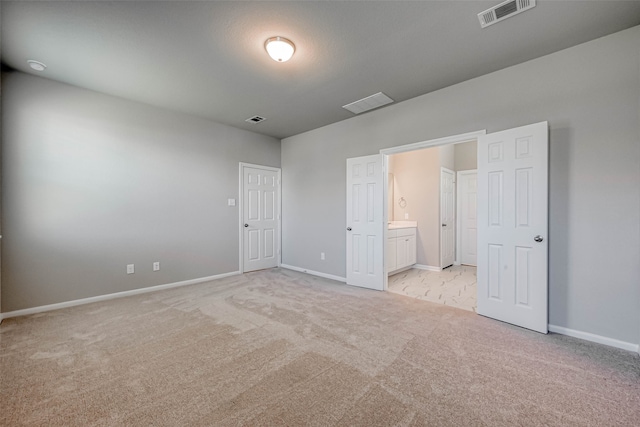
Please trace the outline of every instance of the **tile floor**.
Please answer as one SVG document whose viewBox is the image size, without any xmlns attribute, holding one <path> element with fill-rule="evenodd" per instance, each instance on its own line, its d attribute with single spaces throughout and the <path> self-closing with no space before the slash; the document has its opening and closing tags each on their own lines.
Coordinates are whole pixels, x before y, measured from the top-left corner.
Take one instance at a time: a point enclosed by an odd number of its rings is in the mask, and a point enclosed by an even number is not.
<svg viewBox="0 0 640 427">
<path fill-rule="evenodd" d="M 414 269 L 406 270 L 388 277 L 388 291 L 435 303 L 438 303 L 462 309 L 475 312 L 477 304 L 476 289 L 476 267 L 462 265 L 458 266 L 452 266 L 439 272 Z"/>
</svg>

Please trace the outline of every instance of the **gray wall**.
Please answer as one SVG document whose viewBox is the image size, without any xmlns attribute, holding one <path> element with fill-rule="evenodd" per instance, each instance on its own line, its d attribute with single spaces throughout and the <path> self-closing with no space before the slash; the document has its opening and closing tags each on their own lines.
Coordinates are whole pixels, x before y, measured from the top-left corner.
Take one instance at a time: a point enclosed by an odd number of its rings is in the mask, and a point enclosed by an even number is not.
<svg viewBox="0 0 640 427">
<path fill-rule="evenodd" d="M 634 343 L 638 343 L 640 320 L 640 162 L 640 26 L 397 104 L 283 140 L 282 145 L 283 191 L 283 263 L 345 277 L 345 158 L 377 153 L 380 149 L 483 129 L 492 132 L 547 120 L 550 126 L 550 259 L 549 300 L 551 324 Z M 326 261 L 319 261 L 319 251 L 327 252 Z"/>
<path fill-rule="evenodd" d="M 238 163 L 242 161 L 280 167 L 280 141 L 206 120 L 167 111 L 19 73 L 3 75 L 3 155 L 2 163 L 3 195 L 2 312 L 231 272 L 238 270 L 238 207 L 227 207 L 227 198 L 238 198 Z M 125 265 L 135 263 L 136 274 L 125 275 Z M 152 261 L 161 261 L 161 271 L 152 273 Z"/>
</svg>

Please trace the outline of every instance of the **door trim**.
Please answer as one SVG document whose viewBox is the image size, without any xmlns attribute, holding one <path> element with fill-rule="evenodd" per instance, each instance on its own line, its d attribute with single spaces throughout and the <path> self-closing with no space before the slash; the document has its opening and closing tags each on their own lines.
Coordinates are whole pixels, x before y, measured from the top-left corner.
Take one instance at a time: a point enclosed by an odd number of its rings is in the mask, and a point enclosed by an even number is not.
<svg viewBox="0 0 640 427">
<path fill-rule="evenodd" d="M 464 175 L 477 174 L 477 169 L 472 169 L 470 170 L 456 171 L 456 256 L 456 265 L 461 265 L 461 245 L 462 247 L 461 230 L 462 225 L 461 222 L 461 208 L 462 208 L 459 195 L 461 191 L 461 176 Z"/>
<path fill-rule="evenodd" d="M 281 251 L 282 243 L 282 220 L 281 215 L 282 195 L 281 168 L 272 167 L 242 162 L 239 162 L 239 184 L 238 205 L 239 253 L 239 266 L 238 270 L 240 274 L 244 274 L 244 247 L 243 212 L 244 202 L 243 198 L 244 194 L 244 190 L 243 169 L 246 167 L 265 170 L 275 172 L 277 172 L 278 185 L 277 189 L 278 193 L 277 216 L 278 232 L 277 259 L 277 266 L 281 267 L 282 255 Z"/>
<path fill-rule="evenodd" d="M 388 159 L 390 155 L 413 151 L 425 148 L 434 147 L 443 145 L 470 142 L 476 140 L 481 136 L 487 134 L 486 129 L 434 139 L 379 150 L 383 157 L 383 181 L 382 185 L 383 191 L 383 195 L 382 202 L 386 208 L 388 204 Z M 386 245 L 383 245 L 383 262 L 385 270 L 383 277 L 384 291 L 388 291 L 388 272 L 386 268 Z M 387 209 L 383 208 L 383 224 L 389 222 Z M 386 243 L 388 227 L 384 227 L 383 236 L 384 241 Z"/>
</svg>

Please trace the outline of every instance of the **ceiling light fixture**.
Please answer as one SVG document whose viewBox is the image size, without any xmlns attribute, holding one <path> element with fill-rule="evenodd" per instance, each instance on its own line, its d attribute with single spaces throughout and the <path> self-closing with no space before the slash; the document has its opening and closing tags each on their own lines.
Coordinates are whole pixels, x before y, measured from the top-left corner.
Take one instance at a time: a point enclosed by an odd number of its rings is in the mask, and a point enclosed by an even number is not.
<svg viewBox="0 0 640 427">
<path fill-rule="evenodd" d="M 272 37 L 266 40 L 265 45 L 265 49 L 269 55 L 272 59 L 278 62 L 286 62 L 291 58 L 295 51 L 295 45 L 289 40 L 285 38 L 277 36 L 278 37 Z"/>
<path fill-rule="evenodd" d="M 45 64 L 38 61 L 32 60 L 27 60 L 27 62 L 32 69 L 36 71 L 44 71 L 47 67 Z"/>
</svg>

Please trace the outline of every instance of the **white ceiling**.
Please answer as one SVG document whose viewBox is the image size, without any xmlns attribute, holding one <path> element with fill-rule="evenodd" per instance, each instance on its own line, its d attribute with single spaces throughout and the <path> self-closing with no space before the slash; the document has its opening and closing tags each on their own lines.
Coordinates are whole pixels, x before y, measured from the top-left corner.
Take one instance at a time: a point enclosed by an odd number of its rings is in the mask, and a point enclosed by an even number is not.
<svg viewBox="0 0 640 427">
<path fill-rule="evenodd" d="M 640 24 L 640 1 L 542 1 L 533 9 L 481 30 L 476 14 L 502 1 L 426 1 L 352 2 L 310 1 L 151 2 L 147 1 L 1 2 L 3 64 L 7 67 L 89 89 L 195 115 L 279 138 L 287 137 L 354 116 L 340 106 L 381 91 L 398 102 Z M 264 41 L 275 34 L 293 40 L 298 50 L 288 63 L 276 63 L 264 52 Z M 39 60 L 49 66 L 42 74 L 29 69 L 27 59 Z M 267 119 L 254 125 L 243 121 L 256 114 Z"/>
</svg>

